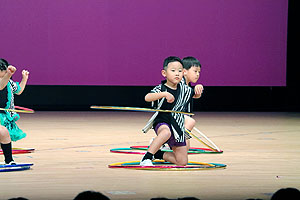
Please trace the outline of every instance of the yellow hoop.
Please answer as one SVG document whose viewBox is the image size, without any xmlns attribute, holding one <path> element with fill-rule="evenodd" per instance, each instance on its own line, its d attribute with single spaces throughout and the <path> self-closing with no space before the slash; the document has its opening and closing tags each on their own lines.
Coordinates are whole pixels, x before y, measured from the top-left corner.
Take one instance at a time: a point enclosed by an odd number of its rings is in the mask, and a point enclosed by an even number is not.
<svg viewBox="0 0 300 200">
<path fill-rule="evenodd" d="M 17 109 L 10 109 L 0 108 L 0 110 L 7 111 L 15 112 L 26 113 L 34 113 L 34 110 L 25 108 L 26 109 L 19 109 L 21 110 Z"/>
<path fill-rule="evenodd" d="M 227 166 L 223 164 L 210 163 L 206 163 L 193 161 L 188 162 L 188 165 L 184 166 L 177 166 L 171 163 L 163 161 L 164 160 L 156 160 L 154 161 L 153 162 L 154 166 L 141 166 L 139 165 L 140 161 L 129 161 L 114 163 L 107 166 L 110 168 L 122 168 L 140 170 L 147 170 L 166 171 L 191 171 L 200 170 L 217 169 L 224 168 Z M 165 164 L 160 166 L 156 164 Z"/>
<path fill-rule="evenodd" d="M 95 109 L 102 109 L 117 110 L 121 110 L 136 111 L 153 112 L 160 112 L 177 113 L 189 115 L 195 115 L 192 113 L 183 112 L 179 111 L 167 110 L 153 109 L 147 108 L 131 107 L 126 107 L 110 106 L 90 106 L 90 108 Z"/>
</svg>

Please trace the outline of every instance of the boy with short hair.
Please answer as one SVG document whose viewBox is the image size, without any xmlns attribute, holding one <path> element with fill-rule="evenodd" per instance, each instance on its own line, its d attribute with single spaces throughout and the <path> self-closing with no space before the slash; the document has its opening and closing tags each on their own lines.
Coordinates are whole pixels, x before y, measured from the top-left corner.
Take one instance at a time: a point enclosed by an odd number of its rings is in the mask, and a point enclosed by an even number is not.
<svg viewBox="0 0 300 200">
<path fill-rule="evenodd" d="M 156 112 L 149 121 L 143 131 L 146 132 L 153 126 L 157 136 L 150 145 L 147 152 L 141 160 L 140 165 L 145 166 L 153 166 L 152 161 L 154 159 L 162 159 L 173 163 L 177 165 L 186 165 L 188 162 L 187 150 L 186 145 L 185 136 L 184 115 L 179 113 L 174 113 Z M 157 102 L 157 108 L 159 109 L 179 111 L 185 111 L 193 96 L 194 96 L 194 92 L 191 87 L 190 87 L 181 83 L 183 75 L 183 64 L 180 58 L 171 56 L 164 60 L 164 67 L 161 73 L 166 79 L 159 85 L 154 88 L 145 97 L 145 101 L 150 102 Z M 166 142 L 174 152 L 164 152 L 158 149 Z"/>
<path fill-rule="evenodd" d="M 191 87 L 191 83 L 196 83 L 200 77 L 201 65 L 199 61 L 199 60 L 193 57 L 189 56 L 182 59 L 184 70 L 184 76 L 182 80 L 182 83 L 187 85 Z M 186 115 L 185 118 L 185 128 L 190 132 L 194 127 L 196 122 L 195 121 L 192 117 Z M 202 94 L 203 90 L 203 85 L 199 84 L 195 86 L 195 96 L 192 98 L 200 98 Z M 185 133 L 186 139 L 187 147 L 188 151 L 190 147 L 190 142 L 191 136 L 187 133 Z M 193 112 L 193 102 L 191 101 L 187 108 L 187 112 Z"/>
</svg>

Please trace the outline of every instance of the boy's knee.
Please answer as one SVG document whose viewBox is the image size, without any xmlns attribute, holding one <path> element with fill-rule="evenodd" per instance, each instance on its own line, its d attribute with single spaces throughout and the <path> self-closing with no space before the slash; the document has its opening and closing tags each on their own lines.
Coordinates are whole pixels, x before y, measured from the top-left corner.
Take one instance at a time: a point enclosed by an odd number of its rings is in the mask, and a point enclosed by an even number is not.
<svg viewBox="0 0 300 200">
<path fill-rule="evenodd" d="M 176 164 L 179 166 L 186 166 L 188 164 L 188 160 L 179 160 L 179 162 L 178 160 Z"/>
<path fill-rule="evenodd" d="M 165 131 L 161 133 L 163 134 L 163 135 L 169 138 L 171 136 L 171 132 L 169 131 Z"/>
<path fill-rule="evenodd" d="M 171 136 L 171 132 L 169 128 L 167 127 L 165 127 L 160 130 L 159 131 L 159 135 L 164 135 L 164 136 L 169 138 Z"/>
<path fill-rule="evenodd" d="M 190 118 L 190 122 L 192 126 L 195 126 L 196 122 L 193 118 Z"/>
<path fill-rule="evenodd" d="M 185 121 L 185 124 L 186 128 L 190 130 L 195 126 L 196 122 L 193 118 L 189 117 L 187 117 Z"/>
<path fill-rule="evenodd" d="M 195 124 L 196 122 L 194 118 L 190 118 L 192 119 Z"/>
<path fill-rule="evenodd" d="M 188 158 L 184 156 L 179 156 L 181 157 L 177 157 L 176 160 L 176 164 L 180 166 L 184 166 L 188 164 Z"/>
</svg>

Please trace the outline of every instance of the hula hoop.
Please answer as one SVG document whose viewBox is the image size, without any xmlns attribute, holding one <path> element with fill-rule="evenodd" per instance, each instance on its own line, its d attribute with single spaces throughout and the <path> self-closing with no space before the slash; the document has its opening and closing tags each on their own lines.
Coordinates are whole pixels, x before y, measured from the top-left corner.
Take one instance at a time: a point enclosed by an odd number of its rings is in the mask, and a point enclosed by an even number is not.
<svg viewBox="0 0 300 200">
<path fill-rule="evenodd" d="M 177 113 L 189 115 L 195 115 L 192 113 L 178 111 L 168 110 L 153 109 L 147 108 L 131 107 L 126 107 L 110 106 L 90 106 L 90 108 L 95 109 L 100 109 L 117 110 L 123 110 L 134 111 L 151 112 L 160 112 Z"/>
<path fill-rule="evenodd" d="M 199 170 L 218 169 L 224 168 L 227 166 L 223 164 L 211 163 L 205 163 L 201 162 L 189 161 L 187 165 L 185 166 L 177 166 L 169 162 L 168 162 L 161 160 L 156 160 L 154 161 L 153 162 L 154 166 L 140 166 L 140 161 L 132 161 L 113 163 L 107 166 L 110 168 L 123 168 L 127 169 L 146 170 L 166 171 L 194 171 Z"/>
<path fill-rule="evenodd" d="M 4 172 L 17 171 L 29 170 L 33 164 L 31 163 L 27 164 L 23 164 L 9 165 L 4 165 L 0 164 L 0 172 Z"/>
<path fill-rule="evenodd" d="M 217 151 L 221 151 L 217 145 L 212 141 L 203 133 L 198 129 L 195 127 L 194 126 L 194 130 L 204 137 L 204 138 L 212 144 Z"/>
<path fill-rule="evenodd" d="M 187 133 L 194 137 L 197 140 L 213 151 L 216 152 L 224 152 L 222 151 L 208 138 L 201 132 L 196 128 L 193 129 L 195 130 L 200 134 L 207 140 L 212 144 L 213 144 L 214 147 L 213 147 L 206 143 L 190 131 L 186 129 L 185 129 Z"/>
<path fill-rule="evenodd" d="M 145 152 L 141 152 L 133 151 L 135 149 L 127 148 L 113 148 L 115 149 L 110 149 L 110 152 L 115 153 L 131 154 L 145 154 Z M 137 150 L 139 150 L 138 148 Z"/>
<path fill-rule="evenodd" d="M 189 148 L 188 154 L 196 154 L 209 153 L 207 154 L 214 153 L 212 154 L 219 153 L 223 153 L 223 151 L 218 151 L 218 152 L 211 150 L 213 149 L 206 148 L 190 147 L 190 150 Z M 132 146 L 129 148 L 136 150 L 142 150 L 146 151 L 148 148 L 148 146 Z M 162 149 L 162 151 L 169 152 L 173 152 L 172 150 Z"/>
<path fill-rule="evenodd" d="M 24 167 L 14 167 L 0 168 L 0 172 L 7 172 L 18 171 L 22 171 L 31 169 L 30 166 L 26 166 Z"/>
<path fill-rule="evenodd" d="M 15 108 L 23 110 L 28 111 L 34 112 L 34 110 L 32 109 L 19 106 L 15 106 Z"/>
<path fill-rule="evenodd" d="M 21 154 L 30 153 L 34 152 L 35 149 L 20 148 L 12 148 L 12 154 Z M 0 151 L 0 155 L 3 155 L 3 152 L 1 148 Z"/>
<path fill-rule="evenodd" d="M 112 153 L 116 153 L 131 154 L 138 154 L 143 155 L 147 152 L 145 152 L 148 148 L 147 146 L 141 146 L 145 148 L 136 148 L 134 145 L 133 147 L 127 148 L 116 148 L 110 149 L 111 154 Z M 196 149 L 193 151 L 194 150 L 188 151 L 188 154 L 192 154 L 207 153 L 202 150 L 201 149 L 197 150 Z M 169 152 L 173 152 L 172 150 L 168 150 L 164 149 L 161 151 Z M 214 153 L 216 152 L 212 152 L 210 153 Z M 142 150 L 143 152 L 141 152 Z M 210 152 L 206 152 L 208 153 Z"/>
<path fill-rule="evenodd" d="M 34 110 L 28 108 L 17 106 L 15 106 L 15 109 L 10 109 L 0 108 L 0 110 L 7 111 L 15 112 L 26 113 L 34 113 Z"/>
<path fill-rule="evenodd" d="M 0 168 L 4 168 L 17 167 L 29 167 L 35 165 L 32 163 L 24 163 L 20 164 L 10 165 L 4 164 L 0 164 Z"/>
</svg>

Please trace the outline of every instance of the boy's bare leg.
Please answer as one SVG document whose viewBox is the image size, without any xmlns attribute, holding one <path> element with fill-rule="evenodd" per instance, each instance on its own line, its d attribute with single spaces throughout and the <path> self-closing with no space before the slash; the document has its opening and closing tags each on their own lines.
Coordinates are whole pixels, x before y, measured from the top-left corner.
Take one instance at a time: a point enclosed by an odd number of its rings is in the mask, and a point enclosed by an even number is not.
<svg viewBox="0 0 300 200">
<path fill-rule="evenodd" d="M 149 147 L 148 152 L 155 154 L 166 141 L 170 138 L 171 134 L 169 127 L 167 125 L 163 125 L 158 128 L 157 133 L 158 134 L 157 136 L 152 142 Z"/>
<path fill-rule="evenodd" d="M 10 139 L 9 131 L 4 126 L 0 126 L 0 143 L 5 144 L 7 144 L 11 142 L 11 137 Z"/>
<path fill-rule="evenodd" d="M 12 162 L 13 162 L 12 151 L 11 139 L 9 133 L 9 132 L 6 127 L 0 125 L 0 142 L 1 148 L 3 152 L 5 160 L 5 163 L 8 164 Z"/>
<path fill-rule="evenodd" d="M 159 148 L 170 138 L 171 134 L 171 132 L 168 126 L 166 125 L 162 125 L 158 128 L 157 132 L 157 136 L 152 142 L 148 150 L 144 156 L 143 157 L 140 163 L 141 166 L 153 166 L 152 160 L 153 158 L 154 157 L 162 159 L 163 157 L 163 152 L 159 151 L 158 153 Z"/>
<path fill-rule="evenodd" d="M 166 162 L 170 162 L 176 164 L 176 158 L 174 152 L 164 152 L 163 156 L 163 160 L 168 161 Z"/>
<path fill-rule="evenodd" d="M 185 128 L 189 129 L 187 130 L 192 130 L 194 128 L 196 121 L 192 118 L 189 116 L 185 115 L 184 118 L 185 116 Z"/>
<path fill-rule="evenodd" d="M 173 147 L 172 149 L 175 155 L 176 159 L 176 165 L 180 165 L 183 166 L 187 165 L 188 161 L 188 157 L 187 150 L 186 146 L 179 146 L 177 147 Z"/>
<path fill-rule="evenodd" d="M 188 157 L 187 150 L 186 146 L 178 146 L 176 147 L 172 147 L 173 152 L 165 152 L 163 156 L 164 160 L 168 161 L 169 162 L 173 163 L 177 165 L 183 166 L 187 165 L 188 161 Z"/>
</svg>

